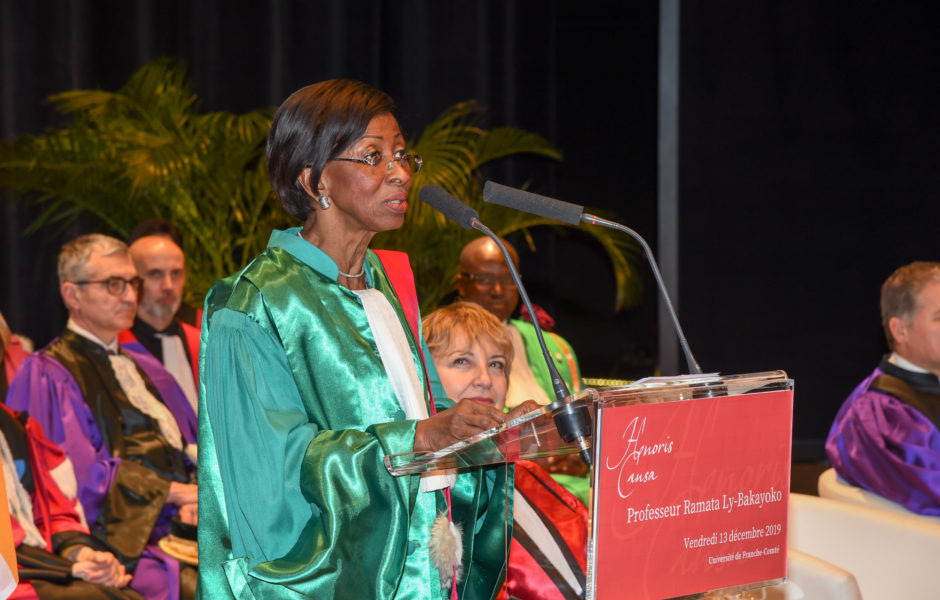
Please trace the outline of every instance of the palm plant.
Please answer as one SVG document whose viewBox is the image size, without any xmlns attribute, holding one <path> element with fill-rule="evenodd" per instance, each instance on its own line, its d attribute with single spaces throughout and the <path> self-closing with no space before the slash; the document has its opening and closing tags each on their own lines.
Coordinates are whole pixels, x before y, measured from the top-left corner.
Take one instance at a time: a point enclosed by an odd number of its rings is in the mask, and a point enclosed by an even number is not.
<svg viewBox="0 0 940 600">
<path fill-rule="evenodd" d="M 185 69 L 175 61 L 164 59 L 148 64 L 135 73 L 119 91 L 75 90 L 50 96 L 49 103 L 72 120 L 68 127 L 48 130 L 37 136 L 24 136 L 0 146 L 0 185 L 10 186 L 16 194 L 42 206 L 42 213 L 30 227 L 65 226 L 81 213 L 93 215 L 101 224 L 101 230 L 123 238 L 138 221 L 155 216 L 170 219 L 181 231 L 188 263 L 187 300 L 198 305 L 213 281 L 240 268 L 244 262 L 262 250 L 272 227 L 284 225 L 289 218 L 280 210 L 268 184 L 264 156 L 264 142 L 270 123 L 270 111 L 256 110 L 240 116 L 224 112 L 198 113 L 194 108 L 196 97 L 186 81 Z"/>
<path fill-rule="evenodd" d="M 77 90 L 53 95 L 48 100 L 71 120 L 70 126 L 0 144 L 0 186 L 10 186 L 17 196 L 42 206 L 42 213 L 30 227 L 65 226 L 80 214 L 90 214 L 100 221 L 102 231 L 124 238 L 138 221 L 155 216 L 167 218 L 181 230 L 188 264 L 187 301 L 198 305 L 213 282 L 237 270 L 264 248 L 271 229 L 291 224 L 272 193 L 266 174 L 264 143 L 270 123 L 270 110 L 256 110 L 239 116 L 225 112 L 198 113 L 194 108 L 196 97 L 186 80 L 185 68 L 168 58 L 141 67 L 119 91 Z M 479 167 L 504 157 L 525 152 L 558 160 L 562 155 L 540 136 L 514 128 L 503 127 L 486 130 L 481 125 L 483 108 L 468 101 L 451 107 L 425 129 L 411 147 L 425 158 L 426 167 L 416 175 L 409 197 L 410 208 L 403 228 L 377 236 L 373 246 L 405 250 L 412 258 L 423 310 L 433 309 L 452 288 L 460 248 L 476 234 L 445 222 L 444 217 L 417 200 L 417 190 L 426 183 L 435 183 L 476 207 L 482 219 L 501 236 L 557 222 L 482 203 Z M 586 228 L 604 247 L 612 262 L 617 286 L 616 308 L 632 305 L 639 298 L 640 280 L 633 267 L 637 247 L 601 229 Z"/>
</svg>

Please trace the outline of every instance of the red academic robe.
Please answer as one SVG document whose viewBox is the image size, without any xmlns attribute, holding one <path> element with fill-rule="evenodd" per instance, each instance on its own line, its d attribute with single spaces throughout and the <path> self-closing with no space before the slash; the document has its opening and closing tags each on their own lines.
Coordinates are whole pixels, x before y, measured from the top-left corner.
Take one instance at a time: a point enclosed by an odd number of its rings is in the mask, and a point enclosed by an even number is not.
<svg viewBox="0 0 940 600">
<path fill-rule="evenodd" d="M 44 550 L 53 554 L 53 535 L 73 532 L 88 535 L 87 529 L 83 526 L 72 502 L 61 490 L 50 472 L 62 464 L 66 458 L 62 450 L 46 438 L 40 424 L 30 417 L 24 425 L 29 458 L 29 466 L 35 488 L 29 497 L 32 503 L 34 524 L 44 539 L 45 545 Z M 20 564 L 20 581 L 10 597 L 14 600 L 32 600 L 40 597 L 25 574 L 28 567 Z M 52 595 L 56 597 L 88 597 L 81 592 L 88 590 L 71 590 L 69 585 L 51 586 Z M 24 540 L 25 534 L 21 524 L 11 515 L 11 521 L 14 546 L 19 547 Z M 12 418 L 21 422 L 18 413 L 1 404 L 0 409 Z M 133 591 L 121 592 L 115 589 L 113 597 L 137 597 Z M 93 586 L 77 581 L 76 586 L 84 588 Z"/>
<path fill-rule="evenodd" d="M 566 565 L 564 572 L 545 555 L 544 548 L 518 520 L 514 524 L 505 585 L 498 596 L 500 600 L 514 599 L 523 600 L 574 600 L 583 598 L 585 582 L 588 529 L 588 512 L 586 507 L 561 485 L 554 481 L 546 470 L 529 461 L 517 461 L 515 471 L 515 503 L 526 501 L 550 533 L 551 541 L 542 540 L 542 544 L 550 543 L 556 546 Z"/>
</svg>

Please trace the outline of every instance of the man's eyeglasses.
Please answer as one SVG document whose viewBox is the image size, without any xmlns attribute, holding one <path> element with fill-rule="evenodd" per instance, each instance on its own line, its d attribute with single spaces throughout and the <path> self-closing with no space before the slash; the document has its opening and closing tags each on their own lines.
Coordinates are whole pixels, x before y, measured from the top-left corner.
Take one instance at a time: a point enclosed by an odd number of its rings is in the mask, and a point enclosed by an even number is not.
<svg viewBox="0 0 940 600">
<path fill-rule="evenodd" d="M 405 153 L 402 151 L 394 154 L 388 161 L 386 165 L 386 170 L 390 171 L 396 162 L 406 170 L 412 173 L 417 173 L 421 168 L 423 164 L 422 156 Z M 337 161 L 354 162 L 368 165 L 374 167 L 379 166 L 384 160 L 384 156 L 374 151 L 363 158 L 353 158 L 343 157 L 331 159 Z"/>
<path fill-rule="evenodd" d="M 492 288 L 498 283 L 503 287 L 517 287 L 511 276 L 507 276 L 497 277 L 493 275 L 485 274 L 473 274 L 462 272 L 459 275 L 469 280 L 479 287 L 482 288 Z"/>
<path fill-rule="evenodd" d="M 79 285 L 98 284 L 105 285 L 108 293 L 114 296 L 122 296 L 128 284 L 132 286 L 135 292 L 139 294 L 143 283 L 143 279 L 139 277 L 134 277 L 130 279 L 126 279 L 121 277 L 113 276 L 106 279 L 93 281 L 89 280 L 83 281 L 77 281 L 71 282 Z"/>
</svg>

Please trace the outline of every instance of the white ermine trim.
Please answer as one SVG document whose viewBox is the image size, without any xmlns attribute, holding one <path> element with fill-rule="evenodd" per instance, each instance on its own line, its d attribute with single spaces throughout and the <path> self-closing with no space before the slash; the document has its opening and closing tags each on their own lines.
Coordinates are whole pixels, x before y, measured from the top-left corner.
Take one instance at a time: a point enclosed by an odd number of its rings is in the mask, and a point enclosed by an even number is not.
<svg viewBox="0 0 940 600">
<path fill-rule="evenodd" d="M 453 580 L 455 566 L 457 570 L 457 580 L 459 581 L 462 575 L 462 556 L 463 552 L 462 539 L 462 534 L 460 526 L 449 521 L 446 512 L 440 512 L 432 525 L 429 546 L 430 556 L 433 564 L 439 573 L 442 588 L 446 588 L 451 586 Z"/>
</svg>

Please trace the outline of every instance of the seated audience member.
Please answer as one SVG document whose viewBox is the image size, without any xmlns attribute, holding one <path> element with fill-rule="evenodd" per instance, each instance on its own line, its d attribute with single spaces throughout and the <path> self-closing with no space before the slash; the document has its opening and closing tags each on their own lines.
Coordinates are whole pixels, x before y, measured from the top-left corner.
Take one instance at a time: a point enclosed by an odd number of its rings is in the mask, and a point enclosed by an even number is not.
<svg viewBox="0 0 940 600">
<path fill-rule="evenodd" d="M 74 478 L 70 465 L 61 450 L 46 439 L 39 424 L 22 413 L 16 413 L 5 406 L 0 406 L 0 450 L 19 573 L 19 583 L 10 597 L 17 600 L 38 598 L 44 600 L 73 599 L 113 599 L 140 600 L 142 596 L 130 589 L 123 589 L 131 579 L 124 567 L 100 541 L 90 536 L 70 501 L 60 488 L 56 475 Z"/>
<path fill-rule="evenodd" d="M 520 460 L 515 467 L 514 521 L 506 583 L 499 597 L 527 600 L 582 598 L 584 594 L 588 527 L 587 509 L 583 504 L 552 479 L 548 473 L 534 462 Z M 507 375 L 514 361 L 514 351 L 508 330 L 493 315 L 474 303 L 458 301 L 435 311 L 422 321 L 423 333 L 446 394 L 451 400 L 470 399 L 503 409 L 509 384 Z M 531 409 L 537 408 L 530 399 Z"/>
<path fill-rule="evenodd" d="M 123 241 L 92 233 L 65 244 L 59 257 L 58 271 L 61 294 L 70 316 L 60 337 L 26 359 L 10 387 L 7 402 L 15 410 L 26 411 L 41 424 L 49 439 L 65 451 L 75 467 L 79 497 L 94 536 L 106 543 L 134 576 L 130 586 L 149 598 L 193 597 L 196 574 L 156 546 L 168 532 L 174 515 L 191 524 L 196 522 L 195 445 L 195 415 L 181 389 L 151 355 L 130 352 L 118 345 L 117 334 L 133 324 L 140 280 Z M 150 373 L 163 373 L 162 377 L 151 379 Z"/>
<path fill-rule="evenodd" d="M 881 307 L 882 323 L 891 352 L 879 365 L 849 396 L 837 414 L 826 443 L 827 454 L 838 474 L 849 483 L 864 488 L 900 504 L 914 512 L 927 515 L 940 515 L 940 359 L 940 262 L 914 262 L 895 271 L 882 286 Z"/>
<path fill-rule="evenodd" d="M 132 229 L 126 242 L 129 247 L 138 239 L 147 236 L 160 236 L 169 237 L 181 250 L 183 247 L 183 238 L 177 227 L 171 222 L 163 218 L 155 217 L 140 222 Z M 195 307 L 182 301 L 174 317 L 181 322 L 186 323 L 197 328 L 201 327 L 203 311 L 201 304 Z"/>
<path fill-rule="evenodd" d="M 467 244 L 460 254 L 460 272 L 456 281 L 458 295 L 463 300 L 476 303 L 489 311 L 506 324 L 511 335 L 515 353 L 521 360 L 514 361 L 512 371 L 509 375 L 510 384 L 506 404 L 513 407 L 528 399 L 532 399 L 541 404 L 548 404 L 556 400 L 548 370 L 532 324 L 522 319 L 510 319 L 519 302 L 519 293 L 498 246 L 489 237 L 480 237 Z M 570 345 L 559 334 L 544 332 L 545 341 L 556 367 L 573 394 L 581 389 L 580 375 L 576 357 Z M 507 243 L 507 247 L 516 267 L 519 262 L 515 249 Z"/>
<path fill-rule="evenodd" d="M 0 400 L 5 398 L 9 385 L 28 353 L 23 347 L 20 338 L 14 335 L 11 331 L 4 318 L 2 313 L 0 313 L 0 357 L 2 357 L 2 365 L 0 365 Z"/>
<path fill-rule="evenodd" d="M 198 404 L 197 387 L 200 328 L 180 320 L 178 314 L 181 307 L 185 280 L 185 261 L 180 234 L 170 222 L 162 219 L 149 219 L 136 225 L 128 241 L 131 257 L 143 282 L 134 325 L 119 335 L 119 341 L 123 346 L 149 353 L 158 359 L 182 388 L 195 412 Z"/>
<path fill-rule="evenodd" d="M 9 386 L 23 362 L 32 351 L 32 344 L 30 340 L 16 334 L 12 334 L 1 312 L 0 315 L 0 353 L 3 357 L 3 366 L 0 370 L 0 398 L 5 402 Z M 83 526 L 87 529 L 87 524 L 82 507 L 77 497 L 77 483 L 75 479 L 73 466 L 69 458 L 62 453 L 62 461 L 52 473 L 62 491 L 71 502 L 74 509 L 78 515 Z"/>
</svg>

